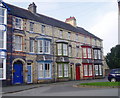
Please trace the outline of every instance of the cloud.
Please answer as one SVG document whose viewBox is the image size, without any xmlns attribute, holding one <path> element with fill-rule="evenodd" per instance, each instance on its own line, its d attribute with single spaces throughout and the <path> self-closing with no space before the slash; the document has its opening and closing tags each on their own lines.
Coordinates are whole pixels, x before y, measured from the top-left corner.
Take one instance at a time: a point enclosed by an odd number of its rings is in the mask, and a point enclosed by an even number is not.
<svg viewBox="0 0 120 98">
<path fill-rule="evenodd" d="M 93 26 L 90 28 L 90 32 L 92 32 L 97 36 L 103 39 L 103 43 L 104 51 L 105 54 L 109 52 L 111 48 L 117 44 L 118 44 L 118 15 L 117 11 L 114 11 L 106 13 L 102 18 L 101 16 L 101 19 L 96 20 L 99 22 L 97 23 Z"/>
</svg>

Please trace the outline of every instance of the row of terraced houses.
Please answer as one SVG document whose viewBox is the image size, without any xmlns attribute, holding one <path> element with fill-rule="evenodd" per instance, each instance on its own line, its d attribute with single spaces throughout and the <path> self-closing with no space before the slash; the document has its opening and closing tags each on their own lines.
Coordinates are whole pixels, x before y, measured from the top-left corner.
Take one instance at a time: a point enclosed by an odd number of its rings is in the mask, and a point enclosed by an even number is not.
<svg viewBox="0 0 120 98">
<path fill-rule="evenodd" d="M 0 2 L 0 81 L 1 79 L 3 85 L 7 85 L 35 83 L 40 83 L 53 82 L 73 80 L 89 79 L 102 78 L 104 73 L 103 66 L 103 52 L 102 39 L 94 35 L 83 28 L 77 26 L 75 17 L 71 17 L 66 19 L 65 22 L 43 15 L 39 14 L 36 12 L 37 8 L 37 6 L 33 3 L 29 5 L 28 9 L 24 9 L 4 2 Z"/>
</svg>

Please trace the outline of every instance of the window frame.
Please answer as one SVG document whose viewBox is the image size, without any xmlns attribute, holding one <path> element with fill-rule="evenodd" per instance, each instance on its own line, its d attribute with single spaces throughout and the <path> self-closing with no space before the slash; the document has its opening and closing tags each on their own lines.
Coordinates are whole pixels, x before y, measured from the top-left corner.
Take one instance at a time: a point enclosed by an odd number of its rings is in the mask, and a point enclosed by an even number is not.
<svg viewBox="0 0 120 98">
<path fill-rule="evenodd" d="M 69 67 L 69 63 L 57 63 L 57 77 L 60 78 L 69 78 Z M 60 68 L 59 65 L 60 65 L 62 69 L 60 70 L 58 69 Z M 62 74 L 60 75 L 59 76 L 59 71 L 62 71 L 60 73 Z M 65 66 L 68 66 L 66 67 L 68 70 L 65 70 Z M 67 72 L 67 77 L 66 75 Z"/>
<path fill-rule="evenodd" d="M 34 22 L 29 22 L 29 28 L 30 32 L 34 32 Z"/>
<path fill-rule="evenodd" d="M 22 51 L 23 50 L 23 36 L 20 36 L 20 35 L 15 35 L 14 44 L 15 44 L 15 51 Z M 16 41 L 16 37 L 18 37 L 22 39 L 19 41 L 18 42 Z M 16 44 L 19 45 L 20 47 L 19 47 L 20 49 L 16 49 Z M 16 42 L 17 42 L 17 43 Z M 20 43 L 19 43 L 20 42 Z"/>
<path fill-rule="evenodd" d="M 102 65 L 97 64 L 93 66 L 95 66 L 95 70 L 94 68 L 95 72 L 95 76 L 102 76 L 103 75 L 102 66 Z M 96 68 L 97 68 L 97 69 L 96 70 Z M 97 74 L 96 75 L 96 73 L 97 73 Z"/>
<path fill-rule="evenodd" d="M 63 38 L 63 30 L 59 30 L 59 37 L 62 38 Z"/>
<path fill-rule="evenodd" d="M 37 53 L 40 54 L 50 54 L 51 52 L 51 41 L 46 39 L 38 39 L 37 43 L 38 51 Z M 46 42 L 48 46 L 45 46 L 45 44 Z M 40 47 L 42 50 L 42 52 L 40 52 Z M 40 45 L 40 41 L 42 45 L 41 47 Z M 47 50 L 49 51 L 44 51 Z"/>
<path fill-rule="evenodd" d="M 66 43 L 57 43 L 57 56 L 68 56 L 68 44 Z M 65 50 L 63 47 L 65 44 L 67 47 Z M 59 50 L 58 45 L 61 45 Z M 66 54 L 63 53 L 66 51 Z M 58 54 L 59 53 L 61 54 Z"/>
<path fill-rule="evenodd" d="M 45 25 L 41 25 L 41 33 L 45 34 L 46 32 L 46 26 Z"/>
<path fill-rule="evenodd" d="M 35 46 L 35 40 L 31 38 L 30 39 L 30 52 L 33 53 L 35 52 L 35 48 L 34 50 Z M 31 41 L 32 41 L 32 42 L 31 43 Z M 31 47 L 31 45 L 32 45 L 32 46 Z M 31 50 L 32 50 L 32 51 L 31 52 Z"/>
<path fill-rule="evenodd" d="M 85 59 L 92 59 L 92 48 L 90 47 L 82 47 L 82 58 Z"/>
<path fill-rule="evenodd" d="M 2 77 L 0 77 L 0 80 L 5 80 L 6 78 L 6 58 L 0 58 L 0 59 L 4 60 L 2 61 L 3 65 L 1 69 L 0 67 L 0 70 L 2 70 Z"/>
<path fill-rule="evenodd" d="M 83 77 L 93 77 L 93 65 L 91 64 L 83 64 Z M 90 71 L 90 67 L 91 65 L 91 69 Z M 86 70 L 85 68 L 86 65 Z M 90 72 L 91 70 L 91 74 Z M 85 73 L 86 73 L 86 74 L 85 75 Z"/>
<path fill-rule="evenodd" d="M 50 62 L 38 62 L 38 80 L 45 79 L 52 79 L 52 63 Z M 42 77 L 39 77 L 40 74 L 39 65 L 42 65 L 42 70 L 43 68 L 42 73 Z M 46 71 L 45 66 L 45 64 L 49 64 L 49 71 Z M 49 73 L 49 78 L 47 74 Z"/>
</svg>

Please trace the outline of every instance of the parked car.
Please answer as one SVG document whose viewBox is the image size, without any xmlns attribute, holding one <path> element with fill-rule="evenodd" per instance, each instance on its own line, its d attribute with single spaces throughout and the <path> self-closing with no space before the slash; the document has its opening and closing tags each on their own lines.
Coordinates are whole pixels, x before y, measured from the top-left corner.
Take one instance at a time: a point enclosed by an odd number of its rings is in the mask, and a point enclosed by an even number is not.
<svg viewBox="0 0 120 98">
<path fill-rule="evenodd" d="M 108 80 L 111 82 L 113 82 L 120 81 L 120 68 L 116 68 L 118 69 L 112 69 L 109 74 L 108 76 Z"/>
</svg>

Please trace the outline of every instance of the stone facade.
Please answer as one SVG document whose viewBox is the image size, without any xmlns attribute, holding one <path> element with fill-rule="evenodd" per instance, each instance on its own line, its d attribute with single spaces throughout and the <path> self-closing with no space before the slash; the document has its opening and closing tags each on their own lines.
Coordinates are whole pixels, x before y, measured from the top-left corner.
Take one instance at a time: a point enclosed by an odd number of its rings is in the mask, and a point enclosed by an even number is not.
<svg viewBox="0 0 120 98">
<path fill-rule="evenodd" d="M 102 54 L 103 50 L 102 41 L 101 39 L 91 34 L 87 31 L 82 28 L 77 28 L 76 25 L 76 21 L 75 17 L 71 17 L 67 19 L 66 18 L 66 23 L 53 19 L 56 23 L 56 21 L 68 26 L 67 29 L 57 26 L 49 25 L 49 21 L 48 20 L 48 24 L 30 19 L 20 17 L 13 14 L 8 13 L 7 28 L 7 68 L 6 66 L 7 74 L 6 72 L 7 77 L 6 80 L 3 80 L 3 84 L 8 85 L 14 84 L 31 83 L 41 83 L 50 82 L 65 81 L 72 80 L 91 79 L 99 77 L 102 78 L 103 76 L 103 58 Z M 37 17 L 36 11 L 36 7 L 34 3 L 34 13 L 29 12 L 33 17 Z M 75 30 L 70 30 L 71 25 Z M 12 8 L 13 7 L 8 4 L 8 8 Z M 96 54 L 97 56 L 98 57 L 94 58 Z M 98 52 L 94 52 L 95 49 Z M 4 7 L 5 6 L 3 2 L 2 2 Z M 96 70 L 95 67 L 95 63 L 96 65 Z M 16 72 L 20 71 L 20 73 Z M 21 10 L 20 7 L 19 10 Z M 18 9 L 13 9 L 16 10 Z M 24 10 L 23 8 L 22 11 Z M 69 23 L 70 25 L 67 24 Z M 20 69 L 22 70 L 17 70 Z"/>
</svg>

